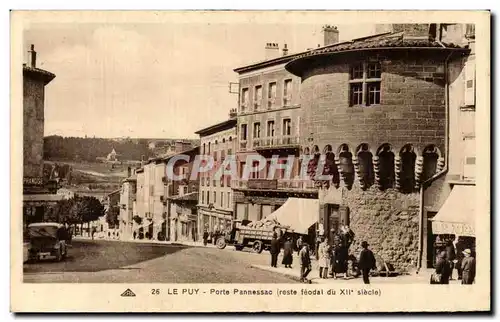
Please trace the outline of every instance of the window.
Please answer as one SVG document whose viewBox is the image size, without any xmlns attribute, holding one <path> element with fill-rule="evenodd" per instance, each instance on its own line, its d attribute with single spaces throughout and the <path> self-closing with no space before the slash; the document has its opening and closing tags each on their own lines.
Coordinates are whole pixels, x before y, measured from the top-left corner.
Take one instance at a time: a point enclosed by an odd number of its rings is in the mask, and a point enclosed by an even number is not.
<svg viewBox="0 0 500 322">
<path fill-rule="evenodd" d="M 224 206 L 224 201 L 223 203 L 224 199 L 224 195 L 222 191 L 220 194 L 221 194 L 220 198 L 221 196 L 220 205 L 222 209 Z"/>
<path fill-rule="evenodd" d="M 251 175 L 252 179 L 258 179 L 259 177 L 259 172 L 258 168 L 259 164 L 259 161 L 254 161 L 252 165 L 253 170 Z"/>
<path fill-rule="evenodd" d="M 273 121 L 268 121 L 267 124 L 267 136 L 270 137 L 274 137 L 275 133 L 275 122 Z"/>
<path fill-rule="evenodd" d="M 207 204 L 210 204 L 210 196 L 209 191 L 206 191 L 207 199 Z"/>
<path fill-rule="evenodd" d="M 232 193 L 228 192 L 227 193 L 227 208 L 230 208 L 231 200 L 231 196 L 230 194 Z"/>
<path fill-rule="evenodd" d="M 248 88 L 244 88 L 242 89 L 241 100 L 241 111 L 244 112 L 246 110 L 248 102 L 249 97 L 249 93 Z"/>
<path fill-rule="evenodd" d="M 232 149 L 228 149 L 227 152 L 228 157 L 230 155 L 232 155 Z"/>
<path fill-rule="evenodd" d="M 203 186 L 204 186 L 205 178 L 203 177 L 201 177 L 200 181 L 200 185 Z"/>
<path fill-rule="evenodd" d="M 186 194 L 188 193 L 188 188 L 189 187 L 185 186 L 183 188 L 183 193 Z"/>
<path fill-rule="evenodd" d="M 209 142 L 208 145 L 208 154 L 210 154 L 211 146 L 211 142 Z"/>
<path fill-rule="evenodd" d="M 203 150 L 202 154 L 204 155 L 206 151 L 205 150 L 205 143 L 203 143 L 203 148 L 202 152 Z"/>
<path fill-rule="evenodd" d="M 272 108 L 275 104 L 276 94 L 276 82 L 271 82 L 270 84 L 269 82 L 268 93 L 268 108 Z"/>
<path fill-rule="evenodd" d="M 255 139 L 260 138 L 260 122 L 256 122 L 255 124 L 254 122 L 253 137 Z"/>
<path fill-rule="evenodd" d="M 291 119 L 283 119 L 283 136 L 290 136 L 291 134 Z"/>
<path fill-rule="evenodd" d="M 213 200 L 214 198 L 213 203 L 216 204 L 217 200 L 217 195 L 215 191 L 213 193 L 213 198 L 214 196 Z"/>
<path fill-rule="evenodd" d="M 351 67 L 350 76 L 350 106 L 367 106 L 380 104 L 381 100 L 381 67 L 380 63 L 360 63 Z"/>
<path fill-rule="evenodd" d="M 290 79 L 288 79 L 284 81 L 283 96 L 283 105 L 285 106 L 289 106 L 291 103 L 292 85 L 292 80 Z"/>
<path fill-rule="evenodd" d="M 256 110 L 260 109 L 261 104 L 262 100 L 262 87 L 263 86 L 259 85 L 255 87 L 254 104 L 254 110 Z"/>
<path fill-rule="evenodd" d="M 241 124 L 241 139 L 242 141 L 246 141 L 247 139 L 247 124 Z M 210 143 L 209 145 L 209 150 L 210 148 Z"/>
</svg>

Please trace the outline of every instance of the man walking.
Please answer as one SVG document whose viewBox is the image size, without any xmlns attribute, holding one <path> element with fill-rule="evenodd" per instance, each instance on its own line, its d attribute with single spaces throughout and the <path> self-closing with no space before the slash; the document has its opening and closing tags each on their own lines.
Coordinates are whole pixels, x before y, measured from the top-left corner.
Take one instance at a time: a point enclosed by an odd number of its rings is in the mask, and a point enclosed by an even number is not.
<svg viewBox="0 0 500 322">
<path fill-rule="evenodd" d="M 277 267 L 277 260 L 280 249 L 279 240 L 277 239 L 277 235 L 275 232 L 271 241 L 270 254 L 271 252 L 271 267 Z"/>
<path fill-rule="evenodd" d="M 363 248 L 360 255 L 359 262 L 358 266 L 362 272 L 364 284 L 370 284 L 369 280 L 369 276 L 370 270 L 376 268 L 376 261 L 372 251 L 368 249 L 369 244 L 365 241 L 364 240 L 361 244 L 362 248 Z"/>
<path fill-rule="evenodd" d="M 300 280 L 301 282 L 312 283 L 307 278 L 308 275 L 311 271 L 311 262 L 309 252 L 309 248 L 307 244 L 308 243 L 304 243 L 299 253 L 299 256 L 301 264 L 301 275 Z"/>
</svg>

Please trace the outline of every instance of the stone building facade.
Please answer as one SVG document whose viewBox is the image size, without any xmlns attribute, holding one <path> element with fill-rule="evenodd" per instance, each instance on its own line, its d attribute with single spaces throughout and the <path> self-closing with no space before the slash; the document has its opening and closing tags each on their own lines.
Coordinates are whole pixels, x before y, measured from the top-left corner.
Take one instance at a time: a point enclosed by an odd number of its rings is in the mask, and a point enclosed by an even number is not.
<svg viewBox="0 0 500 322">
<path fill-rule="evenodd" d="M 124 240 L 129 240 L 133 239 L 133 229 L 134 223 L 133 219 L 134 215 L 134 203 L 136 202 L 137 184 L 137 175 L 129 172 L 128 177 L 122 181 L 120 196 L 120 238 Z"/>
<path fill-rule="evenodd" d="M 450 57 L 463 57 L 469 50 L 461 46 L 440 42 L 436 34 L 436 26 L 429 25 L 392 25 L 392 31 L 319 48 L 301 54 L 285 66 L 287 70 L 301 78 L 301 144 L 303 153 L 313 155 L 317 161 L 321 154 L 325 155 L 331 180 L 320 182 L 320 208 L 319 224 L 325 227 L 327 233 L 337 229 L 340 224 L 348 225 L 357 235 L 351 251 L 356 253 L 362 240 L 367 240 L 375 252 L 401 269 L 409 269 L 419 265 L 422 244 L 421 237 L 420 188 L 422 183 L 432 179 L 444 170 L 447 151 L 446 135 L 447 125 L 448 74 L 446 68 Z"/>
<path fill-rule="evenodd" d="M 45 70 L 38 68 L 36 64 L 37 54 L 34 49 L 34 45 L 31 45 L 29 52 L 29 62 L 22 67 L 23 77 L 23 219 L 24 225 L 34 222 L 39 222 L 45 220 L 45 214 L 50 206 L 54 204 L 54 200 L 59 200 L 59 198 L 52 195 L 56 193 L 58 186 L 56 181 L 50 180 L 43 175 L 43 149 L 44 127 L 45 87 L 55 78 L 54 74 Z M 36 197 L 30 195 L 36 195 Z"/>
<path fill-rule="evenodd" d="M 216 175 L 217 171 L 226 158 L 235 155 L 237 139 L 236 134 L 236 120 L 234 111 L 232 111 L 229 119 L 196 132 L 200 137 L 200 154 L 213 157 L 214 161 L 214 170 L 200 174 L 200 186 L 198 202 L 198 235 L 202 236 L 205 230 L 213 233 L 217 230 L 222 231 L 231 229 L 233 213 L 232 180 L 235 179 L 228 175 L 224 175 L 218 181 Z"/>
</svg>

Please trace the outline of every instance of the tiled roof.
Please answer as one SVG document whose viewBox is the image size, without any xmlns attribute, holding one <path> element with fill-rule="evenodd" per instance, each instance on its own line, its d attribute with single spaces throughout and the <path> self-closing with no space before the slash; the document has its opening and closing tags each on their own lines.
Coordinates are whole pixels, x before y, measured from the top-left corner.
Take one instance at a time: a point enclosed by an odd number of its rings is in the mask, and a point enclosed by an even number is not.
<svg viewBox="0 0 500 322">
<path fill-rule="evenodd" d="M 355 39 L 354 40 L 314 49 L 297 56 L 296 59 L 299 59 L 303 57 L 327 53 L 354 50 L 376 48 L 390 48 L 401 47 L 405 48 L 418 47 L 423 47 L 448 48 L 462 48 L 461 46 L 450 43 L 441 43 L 434 40 L 424 39 L 403 39 L 403 33 L 389 33 L 374 36 Z"/>
<path fill-rule="evenodd" d="M 207 127 L 202 129 L 195 132 L 195 134 L 203 135 L 207 135 L 230 128 L 236 126 L 238 120 L 234 119 L 229 119 Z"/>
<path fill-rule="evenodd" d="M 39 68 L 34 68 L 27 65 L 23 64 L 23 74 L 25 73 L 29 74 L 34 75 L 41 78 L 47 83 L 48 83 L 53 80 L 56 76 L 55 74 Z"/>
<path fill-rule="evenodd" d="M 316 56 L 331 54 L 354 51 L 378 49 L 387 49 L 387 50 L 399 48 L 399 49 L 424 48 L 429 49 L 468 50 L 468 48 L 451 43 L 444 43 L 429 39 L 418 39 L 405 38 L 403 32 L 396 33 L 386 33 L 352 40 L 310 50 L 297 55 L 295 59 L 289 62 L 285 67 L 289 71 L 297 75 L 297 69 L 300 69 L 300 62 L 305 59 Z"/>
</svg>

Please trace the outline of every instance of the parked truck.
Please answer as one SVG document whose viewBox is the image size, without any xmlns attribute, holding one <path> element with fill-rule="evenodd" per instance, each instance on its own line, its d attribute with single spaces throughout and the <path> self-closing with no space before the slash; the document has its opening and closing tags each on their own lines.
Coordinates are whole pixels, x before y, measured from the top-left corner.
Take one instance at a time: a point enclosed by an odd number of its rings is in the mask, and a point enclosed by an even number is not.
<svg viewBox="0 0 500 322">
<path fill-rule="evenodd" d="M 251 248 L 256 253 L 260 253 L 264 250 L 268 250 L 270 247 L 272 238 L 275 233 L 282 241 L 284 236 L 285 237 L 293 235 L 293 230 L 278 225 L 264 226 L 257 228 L 246 225 L 242 225 L 240 221 L 234 221 L 232 230 L 225 235 L 218 238 L 216 242 L 216 248 L 223 249 L 228 245 L 234 245 L 236 250 L 241 250 L 246 247 Z"/>
</svg>

